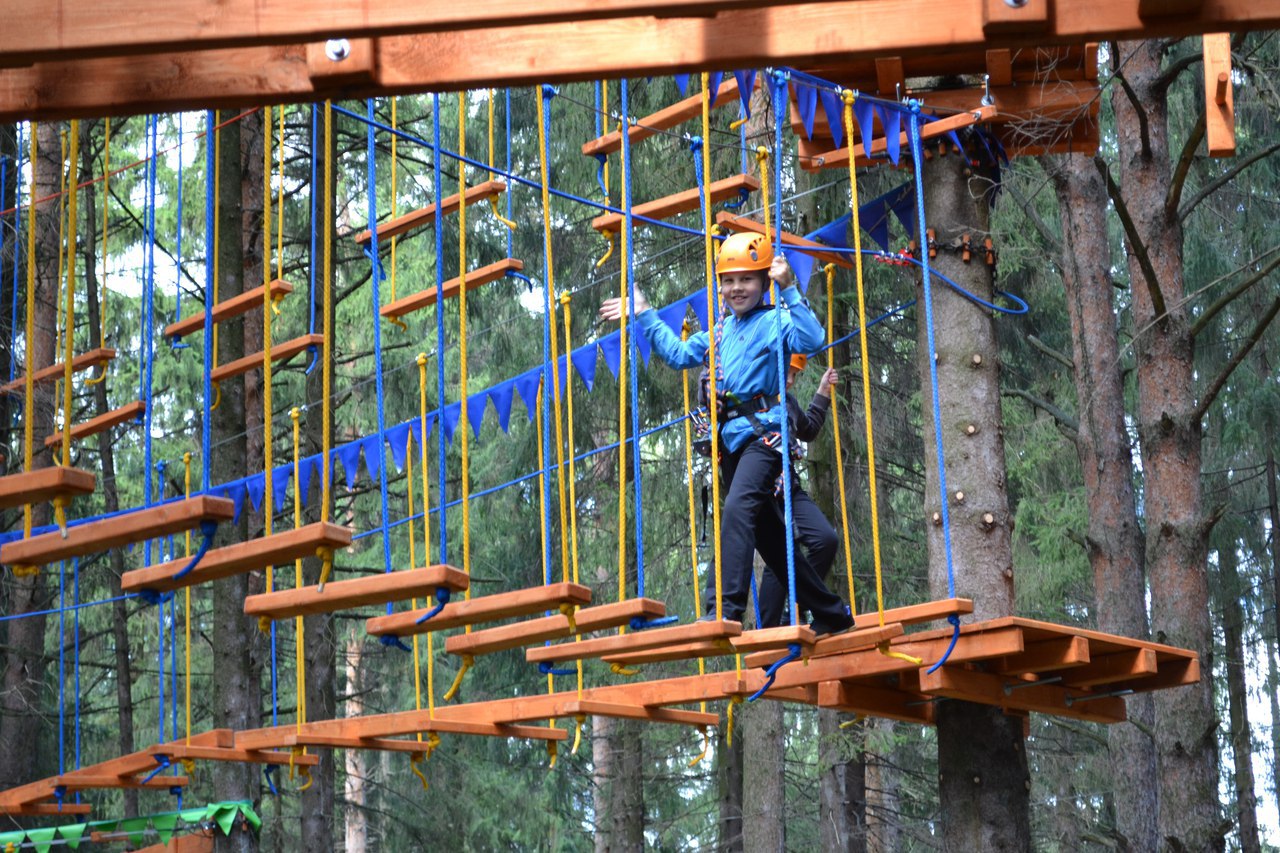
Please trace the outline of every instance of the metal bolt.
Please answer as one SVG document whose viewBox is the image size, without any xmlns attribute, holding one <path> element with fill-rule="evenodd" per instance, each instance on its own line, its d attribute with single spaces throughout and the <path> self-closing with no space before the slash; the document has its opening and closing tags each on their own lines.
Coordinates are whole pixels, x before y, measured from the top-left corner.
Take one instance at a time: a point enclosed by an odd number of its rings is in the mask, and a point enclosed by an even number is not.
<svg viewBox="0 0 1280 853">
<path fill-rule="evenodd" d="M 325 49 L 325 53 L 328 59 L 334 62 L 340 62 L 348 58 L 351 52 L 350 42 L 344 38 L 326 40 Z"/>
<path fill-rule="evenodd" d="M 1021 8 L 1026 6 L 1029 2 L 1029 0 L 1005 0 L 1006 5 L 1012 8 Z"/>
</svg>

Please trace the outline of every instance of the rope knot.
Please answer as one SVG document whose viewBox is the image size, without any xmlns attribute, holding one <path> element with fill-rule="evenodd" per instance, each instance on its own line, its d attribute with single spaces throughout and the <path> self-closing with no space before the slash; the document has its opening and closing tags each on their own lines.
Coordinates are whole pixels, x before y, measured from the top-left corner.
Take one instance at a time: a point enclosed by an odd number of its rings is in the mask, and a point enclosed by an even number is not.
<svg viewBox="0 0 1280 853">
<path fill-rule="evenodd" d="M 700 152 L 704 144 L 701 136 L 694 135 L 689 138 L 689 145 L 691 152 L 695 153 Z"/>
<path fill-rule="evenodd" d="M 40 567 L 35 565 L 26 564 L 22 565 L 14 565 L 12 569 L 14 576 L 18 578 L 33 577 L 38 576 L 40 572 Z"/>
<path fill-rule="evenodd" d="M 575 617 L 576 606 L 570 603 L 562 603 L 559 608 L 560 612 L 565 616 L 568 621 L 569 628 L 571 633 L 577 634 L 578 630 Z"/>
<path fill-rule="evenodd" d="M 334 551 L 332 547 L 326 546 L 319 546 L 316 550 L 316 557 L 322 561 L 322 565 L 317 587 L 319 592 L 323 592 L 324 587 L 331 575 L 334 556 Z"/>
<path fill-rule="evenodd" d="M 856 93 L 848 88 L 841 91 L 841 98 L 844 105 L 852 105 L 855 101 L 857 97 Z"/>
<path fill-rule="evenodd" d="M 769 157 L 769 151 L 767 147 L 763 146 L 758 146 L 756 149 L 756 158 L 758 163 L 763 163 L 767 161 Z"/>
</svg>

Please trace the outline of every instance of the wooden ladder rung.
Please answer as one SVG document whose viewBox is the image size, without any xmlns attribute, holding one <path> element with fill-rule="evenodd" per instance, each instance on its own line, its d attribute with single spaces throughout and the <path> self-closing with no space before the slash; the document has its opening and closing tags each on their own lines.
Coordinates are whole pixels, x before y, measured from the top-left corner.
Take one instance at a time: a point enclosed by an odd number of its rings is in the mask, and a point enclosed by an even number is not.
<svg viewBox="0 0 1280 853">
<path fill-rule="evenodd" d="M 398 216 L 378 226 L 377 233 L 379 240 L 387 240 L 416 228 L 428 225 L 436 220 L 436 205 L 432 204 Z M 488 180 L 465 189 L 465 201 L 468 206 L 496 196 L 507 190 L 507 184 L 499 180 Z M 459 207 L 459 194 L 454 194 L 442 199 L 441 207 L 445 215 L 455 212 Z M 370 230 L 366 229 L 355 235 L 355 242 L 363 246 L 371 241 L 372 234 Z"/>
<path fill-rule="evenodd" d="M 675 215 L 699 209 L 701 205 L 701 191 L 695 187 L 662 198 L 633 206 L 633 216 L 645 218 L 634 220 L 636 226 L 651 224 L 645 220 L 663 220 Z M 750 192 L 760 189 L 759 179 L 752 175 L 741 174 L 712 182 L 708 188 L 710 203 L 715 204 L 738 197 L 743 190 Z M 625 217 L 618 213 L 607 213 L 592 220 L 592 227 L 598 231 L 618 233 Z"/>
<path fill-rule="evenodd" d="M 566 716 L 594 716 L 711 728 L 718 725 L 720 721 L 718 713 L 711 713 L 611 702 L 583 700 L 566 707 Z"/>
<path fill-rule="evenodd" d="M 72 372 L 79 372 L 107 362 L 115 358 L 116 350 L 109 348 L 98 348 L 73 357 L 72 362 Z M 59 362 L 39 370 L 33 375 L 33 383 L 40 383 L 61 379 L 65 375 L 64 362 Z M 0 394 L 8 394 L 23 390 L 26 378 L 25 374 L 13 380 L 0 386 Z"/>
<path fill-rule="evenodd" d="M 633 144 L 700 115 L 703 94 L 699 92 L 656 112 L 638 119 L 629 129 L 628 136 Z M 583 144 L 582 153 L 588 156 L 606 155 L 621 150 L 621 132 L 616 130 Z M 720 84 L 710 105 L 715 108 L 739 97 L 739 87 L 736 77 L 731 77 Z"/>
<path fill-rule="evenodd" d="M 854 264 L 851 255 L 828 251 L 824 245 L 787 232 L 782 232 L 782 240 L 784 248 L 799 249 L 826 263 L 833 263 L 841 267 L 852 268 Z M 735 233 L 746 232 L 767 233 L 763 223 L 722 210 L 716 217 L 716 222 L 722 229 Z"/>
<path fill-rule="evenodd" d="M 234 576 L 315 555 L 317 548 L 342 548 L 351 545 L 352 533 L 350 528 L 327 522 L 319 522 L 266 536 L 209 550 L 189 574 L 179 580 L 173 577 L 190 562 L 188 557 L 126 572 L 121 579 L 122 591 L 133 592 L 146 589 L 160 593 Z"/>
<path fill-rule="evenodd" d="M 309 334 L 272 346 L 271 356 L 273 363 L 287 361 L 311 347 L 323 345 L 324 335 L 316 334 Z M 211 379 L 215 383 L 244 374 L 254 369 L 262 367 L 264 362 L 263 352 L 258 352 L 219 366 L 211 371 Z"/>
<path fill-rule="evenodd" d="M 216 848 L 216 837 L 212 834 L 204 834 L 199 832 L 173 836 L 167 843 L 150 845 L 137 851 L 137 853 L 212 853 Z"/>
<path fill-rule="evenodd" d="M 606 655 L 645 650 L 698 641 L 727 639 L 742 634 L 741 624 L 735 621 L 719 620 L 715 621 L 701 621 L 631 633 L 526 649 L 526 660 L 531 663 L 554 662 L 602 657 Z"/>
<path fill-rule="evenodd" d="M 971 614 L 974 609 L 973 599 L 959 598 L 951 598 L 886 609 L 883 614 L 883 622 L 887 625 L 891 623 L 899 623 L 903 625 L 912 625 L 941 620 L 949 616 Z M 869 628 L 880 624 L 881 617 L 878 611 L 866 611 L 855 616 L 855 629 Z"/>
<path fill-rule="evenodd" d="M 555 639 L 560 639 L 574 635 L 567 615 L 558 614 L 453 636 L 446 639 L 445 650 L 451 654 L 482 655 Z M 578 635 L 629 624 L 633 618 L 650 619 L 666 616 L 665 606 L 662 602 L 645 598 L 634 598 L 619 602 L 614 602 L 580 609 L 573 615 Z"/>
<path fill-rule="evenodd" d="M 281 590 L 250 596 L 244 602 L 244 612 L 248 615 L 278 620 L 296 616 L 330 612 L 406 600 L 417 597 L 431 599 L 439 587 L 455 591 L 468 588 L 469 577 L 459 569 L 444 564 L 403 571 L 396 571 L 330 582 L 321 589 L 317 586 Z"/>
<path fill-rule="evenodd" d="M 131 776 L 83 775 L 54 777 L 53 782 L 54 786 L 64 786 L 69 790 L 86 789 L 165 789 L 176 786 L 185 786 L 189 784 L 189 777 L 160 774 L 147 781 Z"/>
<path fill-rule="evenodd" d="M 845 147 L 821 153 L 815 157 L 807 158 L 805 168 L 809 170 L 832 168 L 848 168 L 851 149 L 855 154 L 855 165 L 870 165 L 885 162 L 883 158 L 888 149 L 887 137 L 878 137 L 872 140 L 870 147 L 870 158 L 861 142 L 848 141 Z M 921 125 L 919 132 L 922 141 L 945 135 L 955 130 L 975 124 L 990 121 L 999 114 L 995 105 L 987 105 Z M 908 132 L 904 131 L 899 134 L 901 150 L 908 153 L 910 141 Z"/>
<path fill-rule="evenodd" d="M 69 467 L 54 466 L 0 477 L 0 509 L 49 501 L 56 497 L 88 494 L 94 491 L 96 478 L 92 472 Z"/>
<path fill-rule="evenodd" d="M 241 315 L 255 308 L 261 307 L 264 300 L 264 291 L 269 285 L 272 302 L 294 291 L 293 286 L 285 281 L 277 279 L 265 286 L 261 285 L 215 304 L 212 315 L 213 322 L 218 323 Z M 203 329 L 205 321 L 205 312 L 202 311 L 164 327 L 164 337 L 168 339 L 180 338 Z"/>
<path fill-rule="evenodd" d="M 193 760 L 280 765 L 316 766 L 319 762 L 319 757 L 315 755 L 293 755 L 289 752 L 218 747 L 190 746 L 180 745 L 172 748 L 168 754 L 175 760 L 189 759 Z"/>
<path fill-rule="evenodd" d="M 70 430 L 71 442 L 79 441 L 140 417 L 145 413 L 146 405 L 144 401 L 134 401 L 124 406 L 105 413 L 85 422 L 73 425 Z M 64 434 L 59 430 L 47 436 L 44 441 L 45 447 L 54 447 L 60 445 Z"/>
<path fill-rule="evenodd" d="M 540 586 L 492 594 L 447 604 L 440 612 L 425 622 L 417 624 L 417 619 L 428 612 L 427 608 L 368 619 L 366 623 L 366 632 L 375 636 L 391 635 L 407 636 L 466 625 L 527 616 L 566 604 L 586 605 L 590 603 L 591 591 L 587 586 L 569 583 L 554 583 Z"/>
<path fill-rule="evenodd" d="M 86 815 L 91 813 L 92 807 L 89 803 L 67 803 L 61 804 L 44 802 L 15 805 L 6 805 L 0 802 L 0 814 L 18 816 L 57 816 Z"/>
<path fill-rule="evenodd" d="M 65 538 L 56 530 L 29 539 L 10 542 L 0 546 L 0 563 L 8 565 L 40 565 L 101 552 L 132 543 L 192 529 L 204 521 L 230 521 L 234 516 L 234 503 L 228 499 L 202 495 L 165 503 L 123 514 L 69 527 Z"/>
<path fill-rule="evenodd" d="M 403 316 L 436 303 L 441 292 L 445 299 L 456 295 L 461 287 L 461 276 L 445 281 L 443 288 L 433 287 L 399 299 L 384 306 L 380 310 L 381 316 L 389 318 Z M 498 262 L 481 267 L 469 272 L 466 277 L 468 288 L 493 282 L 506 276 L 508 272 L 520 272 L 523 268 L 523 261 L 513 258 L 506 258 Z"/>
<path fill-rule="evenodd" d="M 298 746 L 316 746 L 338 748 L 379 748 L 375 745 L 381 738 L 366 736 L 361 732 L 365 720 L 358 717 L 310 725 L 312 730 L 299 734 L 294 726 L 281 726 L 237 732 L 236 738 L 237 748 L 248 750 L 283 749 Z M 540 740 L 564 740 L 567 736 L 567 731 L 543 726 L 529 726 L 500 723 L 457 720 L 423 719 L 415 731 L 493 737 L 509 737 Z M 416 741 L 390 740 L 394 744 L 417 744 L 417 750 L 405 747 L 405 751 L 421 751 L 422 745 Z M 319 732 L 313 730 L 320 725 L 325 725 L 325 731 Z"/>
</svg>

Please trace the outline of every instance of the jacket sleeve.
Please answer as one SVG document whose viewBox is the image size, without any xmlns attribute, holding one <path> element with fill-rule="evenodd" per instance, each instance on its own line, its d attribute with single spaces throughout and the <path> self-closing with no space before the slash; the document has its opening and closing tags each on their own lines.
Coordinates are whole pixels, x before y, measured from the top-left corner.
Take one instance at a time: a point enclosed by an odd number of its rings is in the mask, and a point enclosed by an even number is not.
<svg viewBox="0 0 1280 853">
<path fill-rule="evenodd" d="M 649 309 L 636 315 L 635 324 L 644 335 L 660 358 L 671 367 L 678 369 L 686 369 L 703 364 L 709 346 L 707 332 L 696 333 L 683 341 L 661 320 L 656 310 Z"/>
<path fill-rule="evenodd" d="M 825 331 L 810 308 L 808 301 L 794 285 L 781 291 L 780 301 L 787 306 L 788 322 L 784 322 L 784 344 L 791 353 L 813 354 L 825 344 Z"/>
<path fill-rule="evenodd" d="M 795 437 L 804 442 L 810 442 L 817 438 L 825 424 L 829 403 L 828 398 L 816 394 L 807 410 L 802 410 L 794 397 L 788 394 L 787 399 L 788 412 L 795 429 Z"/>
</svg>

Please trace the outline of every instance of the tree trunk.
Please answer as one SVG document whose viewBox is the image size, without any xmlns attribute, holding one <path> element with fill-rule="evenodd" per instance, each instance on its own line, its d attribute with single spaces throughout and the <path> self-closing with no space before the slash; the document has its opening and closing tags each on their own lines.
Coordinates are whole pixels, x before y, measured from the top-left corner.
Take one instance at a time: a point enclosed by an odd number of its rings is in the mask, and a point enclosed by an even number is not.
<svg viewBox="0 0 1280 853">
<path fill-rule="evenodd" d="M 746 853 L 779 853 L 785 847 L 785 735 L 782 703 L 763 699 L 753 703 L 743 703 L 738 710 L 742 717 L 741 732 L 743 743 L 743 789 L 742 802 L 743 848 Z"/>
<path fill-rule="evenodd" d="M 1011 615 L 1014 609 L 1010 514 L 1007 499 L 999 382 L 998 348 L 992 316 L 938 280 L 931 282 L 941 416 L 939 425 L 946 466 L 951 545 L 956 571 L 956 594 L 975 599 L 975 620 Z M 1016 851 L 1030 848 L 1028 772 L 1021 718 L 1004 714 L 1000 708 L 947 700 L 937 705 L 940 798 L 944 851 Z M 988 234 L 990 175 L 974 177 L 966 156 L 934 157 L 916 178 L 923 181 L 926 216 L 940 247 L 969 234 L 976 240 Z M 939 252 L 933 266 L 979 298 L 992 299 L 992 268 L 980 263 L 965 264 L 955 253 Z M 922 384 L 925 447 L 931 447 L 935 437 L 924 295 L 918 294 L 918 369 Z M 928 524 L 930 588 L 934 598 L 948 598 L 948 562 L 941 524 Z M 939 472 L 935 452 L 926 452 L 925 518 L 941 513 Z"/>
<path fill-rule="evenodd" d="M 717 850 L 727 853 L 738 853 L 743 850 L 743 797 L 744 749 L 740 726 L 737 738 L 733 736 L 731 745 L 726 737 L 727 729 L 722 727 L 718 733 L 717 760 L 717 780 L 719 811 Z"/>
<path fill-rule="evenodd" d="M 1239 574 L 1236 544 L 1234 539 L 1218 550 L 1220 601 L 1223 622 L 1226 683 L 1229 714 L 1229 734 L 1234 761 L 1234 781 L 1237 829 L 1242 853 L 1261 853 L 1252 765 L 1252 741 L 1248 713 L 1245 650 L 1243 639 L 1245 619 L 1240 597 L 1244 594 Z"/>
<path fill-rule="evenodd" d="M 1138 522 L 1134 493 L 1132 452 L 1125 424 L 1123 375 L 1112 295 L 1106 187 L 1091 158 L 1073 155 L 1044 159 L 1057 191 L 1063 234 L 1061 269 L 1072 333 L 1075 388 L 1079 407 L 1079 430 L 1076 447 L 1083 474 L 1088 508 L 1088 555 L 1093 573 L 1097 628 L 1103 632 L 1141 639 L 1148 639 L 1142 532 Z M 1127 699 L 1130 723 L 1107 727 L 1116 819 L 1113 833 L 1122 849 L 1139 851 L 1156 849 L 1156 800 L 1156 747 L 1149 734 L 1154 724 L 1154 700 L 1146 692 Z"/>
<path fill-rule="evenodd" d="M 820 837 L 822 850 L 849 850 L 849 825 L 845 787 L 846 779 L 845 768 L 846 762 L 841 749 L 842 733 L 839 727 L 840 721 L 838 712 L 828 709 L 818 709 L 819 742 L 818 747 L 818 770 Z"/>
<path fill-rule="evenodd" d="M 642 781 L 643 775 L 642 723 L 629 720 L 621 720 L 616 723 L 620 750 L 612 759 L 617 772 L 612 779 L 609 816 L 612 841 L 610 849 L 614 853 L 644 850 L 644 806 Z"/>
<path fill-rule="evenodd" d="M 1273 633 L 1271 646 L 1265 647 L 1268 660 L 1269 687 L 1272 751 L 1273 759 L 1271 763 L 1273 792 L 1280 800 L 1280 679 L 1277 675 L 1276 659 L 1280 654 L 1280 543 L 1276 534 L 1280 529 L 1280 501 L 1277 496 L 1276 476 L 1277 472 L 1274 451 L 1269 444 L 1266 463 L 1266 482 L 1271 535 L 1270 540 L 1272 595 L 1270 606 Z"/>
<path fill-rule="evenodd" d="M 368 834 L 366 784 L 368 770 L 365 751 L 360 750 L 346 750 L 344 768 L 345 773 L 344 796 L 346 802 L 345 817 L 345 853 L 366 853 Z M 353 635 L 347 640 L 345 673 L 347 689 L 346 716 L 350 718 L 361 717 L 364 712 L 363 690 L 364 686 L 361 676 L 362 641 Z M 331 846 L 317 845 L 317 849 L 332 849 Z M 303 838 L 311 838 L 304 833 Z"/>
<path fill-rule="evenodd" d="M 896 853 L 900 848 L 900 817 L 899 774 L 895 765 L 884 756 L 877 754 L 872 747 L 882 741 L 891 742 L 895 722 L 887 719 L 870 719 L 864 725 L 865 805 L 866 850 L 870 853 Z M 868 736 L 872 730 L 882 733 L 873 740 Z"/>
<path fill-rule="evenodd" d="M 0 695 L 0 778 L 18 785 L 36 778 L 39 736 L 41 729 L 41 690 L 45 669 L 45 615 L 33 615 L 7 622 L 7 642 L 4 653 L 3 691 Z M 57 201 L 51 201 L 37 207 L 34 334 L 32 364 L 23 364 L 23 370 L 35 370 L 57 362 L 55 318 L 58 294 L 57 263 L 60 232 Z M 62 166 L 58 124 L 42 123 L 36 126 L 38 154 L 34 169 L 34 198 L 44 198 L 58 193 Z M 34 411 L 23 415 L 32 419 L 34 430 L 33 470 L 50 466 L 52 457 L 43 449 L 43 437 L 53 431 L 54 383 L 35 384 Z M 45 609 L 48 592 L 43 566 L 37 575 L 11 578 L 7 614 L 22 614 Z M 49 523 L 49 505 L 42 503 L 32 507 L 34 527 Z M 15 456 L 22 451 L 21 441 L 15 441 Z"/>
<path fill-rule="evenodd" d="M 594 834 L 596 853 L 608 853 L 612 840 L 609 815 L 612 780 L 617 771 L 614 759 L 616 752 L 614 743 L 616 722 L 613 718 L 597 717 L 592 720 L 592 802 L 595 819 Z"/>
<path fill-rule="evenodd" d="M 1208 525 L 1201 511 L 1201 425 L 1196 416 L 1194 344 L 1187 304 L 1183 299 L 1182 230 L 1177 215 L 1163 204 L 1171 187 L 1166 89 L 1160 78 L 1164 42 L 1119 42 L 1117 60 L 1137 104 L 1121 85 L 1112 88 L 1124 198 L 1140 244 L 1126 241 L 1133 303 L 1138 389 L 1137 425 L 1141 443 L 1146 523 L 1146 567 L 1149 572 L 1153 634 L 1156 641 L 1197 651 L 1205 678 L 1201 684 L 1155 693 L 1156 735 L 1160 774 L 1158 835 L 1165 849 L 1199 851 L 1223 848 L 1217 803 L 1216 730 L 1209 679 L 1213 671 L 1206 571 Z M 1143 269 L 1144 259 L 1156 277 L 1151 282 Z"/>
</svg>

